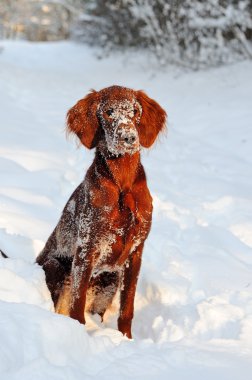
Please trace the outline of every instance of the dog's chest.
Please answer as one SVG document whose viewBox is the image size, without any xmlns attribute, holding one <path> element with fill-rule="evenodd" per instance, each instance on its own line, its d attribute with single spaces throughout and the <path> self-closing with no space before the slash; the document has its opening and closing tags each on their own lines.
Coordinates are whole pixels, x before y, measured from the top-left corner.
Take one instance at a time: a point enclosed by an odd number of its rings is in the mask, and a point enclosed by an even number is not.
<svg viewBox="0 0 252 380">
<path fill-rule="evenodd" d="M 104 217 L 104 225 L 100 236 L 97 241 L 97 253 L 98 257 L 97 264 L 104 264 L 113 266 L 117 264 L 118 260 L 120 260 L 121 255 L 129 241 L 133 242 L 136 238 L 137 234 L 135 230 L 136 224 L 136 219 L 135 214 L 132 210 L 134 205 L 134 211 L 135 209 L 135 203 L 132 197 L 127 197 L 127 204 L 125 201 L 124 196 L 122 196 L 116 209 L 113 210 L 113 215 L 108 213 L 108 217 Z"/>
<path fill-rule="evenodd" d="M 114 207 L 104 206 L 101 216 L 101 228 L 99 228 L 99 233 L 94 237 L 96 241 L 95 246 L 96 255 L 95 266 L 98 271 L 104 266 L 112 269 L 119 265 L 120 266 L 124 263 L 137 245 L 141 238 L 137 227 L 139 223 L 137 213 L 137 206 L 133 195 L 130 191 L 120 193 L 118 201 Z"/>
</svg>

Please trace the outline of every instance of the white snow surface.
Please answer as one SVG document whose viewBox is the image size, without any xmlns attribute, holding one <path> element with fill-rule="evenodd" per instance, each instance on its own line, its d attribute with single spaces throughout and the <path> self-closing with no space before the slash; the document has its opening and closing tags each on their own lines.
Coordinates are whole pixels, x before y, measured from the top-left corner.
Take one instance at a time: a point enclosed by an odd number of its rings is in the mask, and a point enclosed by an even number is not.
<svg viewBox="0 0 252 380">
<path fill-rule="evenodd" d="M 114 55 L 100 60 L 91 48 L 69 42 L 37 43 L 2 41 L 0 59 L 0 248 L 11 257 L 0 261 L 0 380 L 89 379 L 135 379 L 248 380 L 252 369 L 252 94 L 252 61 L 200 72 L 184 72 L 172 66 L 160 72 L 146 57 L 138 55 Z M 152 229 L 145 247 L 135 303 L 135 316 L 133 322 L 133 341 L 124 337 L 116 330 L 117 302 L 107 314 L 102 325 L 96 316 L 89 316 L 85 327 L 70 318 L 55 314 L 42 269 L 33 262 L 53 229 L 68 198 L 83 178 L 94 154 L 83 147 L 77 148 L 74 139 L 66 139 L 64 129 L 66 111 L 92 88 L 98 89 L 115 84 L 144 90 L 168 111 L 168 130 L 150 150 L 142 152 L 142 160 L 146 170 L 150 189 L 154 199 L 154 213 Z"/>
</svg>

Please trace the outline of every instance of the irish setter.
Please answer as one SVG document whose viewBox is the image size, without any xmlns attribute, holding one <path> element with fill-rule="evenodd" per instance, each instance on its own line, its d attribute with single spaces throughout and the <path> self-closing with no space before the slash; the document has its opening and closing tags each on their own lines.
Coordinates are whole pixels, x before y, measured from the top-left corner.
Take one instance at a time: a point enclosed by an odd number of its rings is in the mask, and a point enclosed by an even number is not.
<svg viewBox="0 0 252 380">
<path fill-rule="evenodd" d="M 66 205 L 57 225 L 37 259 L 37 263 L 42 266 L 45 272 L 47 284 L 52 296 L 56 312 L 67 315 L 85 324 L 84 310 L 99 314 L 102 319 L 106 310 L 111 304 L 118 288 L 120 292 L 120 311 L 118 321 L 118 329 L 129 338 L 132 338 L 131 327 L 134 309 L 134 299 L 144 243 L 150 231 L 152 215 L 152 199 L 147 186 L 145 172 L 140 160 L 140 147 L 149 148 L 154 142 L 159 132 L 165 127 L 166 113 L 157 102 L 150 98 L 143 92 L 113 85 L 100 91 L 93 91 L 69 110 L 67 116 L 68 131 L 77 135 L 83 145 L 90 149 L 96 148 L 94 161 L 88 170 L 84 180 L 73 193 Z"/>
</svg>

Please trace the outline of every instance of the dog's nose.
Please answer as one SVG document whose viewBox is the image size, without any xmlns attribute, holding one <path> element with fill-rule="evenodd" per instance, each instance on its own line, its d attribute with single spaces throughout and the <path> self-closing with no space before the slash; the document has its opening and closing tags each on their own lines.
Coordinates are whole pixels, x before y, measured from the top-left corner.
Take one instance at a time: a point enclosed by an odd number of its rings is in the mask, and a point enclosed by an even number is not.
<svg viewBox="0 0 252 380">
<path fill-rule="evenodd" d="M 124 139 L 124 141 L 128 144 L 132 144 L 136 141 L 136 137 L 135 134 L 130 134 L 132 135 L 127 135 Z"/>
</svg>

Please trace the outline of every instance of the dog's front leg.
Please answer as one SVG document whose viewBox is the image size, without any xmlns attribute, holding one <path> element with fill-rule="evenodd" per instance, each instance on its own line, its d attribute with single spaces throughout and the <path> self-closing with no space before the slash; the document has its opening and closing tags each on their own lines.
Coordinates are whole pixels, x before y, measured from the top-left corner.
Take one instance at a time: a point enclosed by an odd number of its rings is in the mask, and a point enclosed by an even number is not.
<svg viewBox="0 0 252 380">
<path fill-rule="evenodd" d="M 85 324 L 85 315 L 84 315 L 86 299 L 86 295 L 91 275 L 92 269 L 92 255 L 89 255 L 83 258 L 83 252 L 80 248 L 76 253 L 73 263 L 72 269 L 71 284 L 70 307 L 69 316 L 77 320 L 81 323 Z"/>
<path fill-rule="evenodd" d="M 134 300 L 138 277 L 141 265 L 141 259 L 143 247 L 143 243 L 138 246 L 136 250 L 132 253 L 127 261 L 124 266 L 123 276 L 121 288 L 120 299 L 120 314 L 118 320 L 118 330 L 131 339 L 132 337 L 131 330 L 131 326 L 134 313 Z"/>
</svg>

